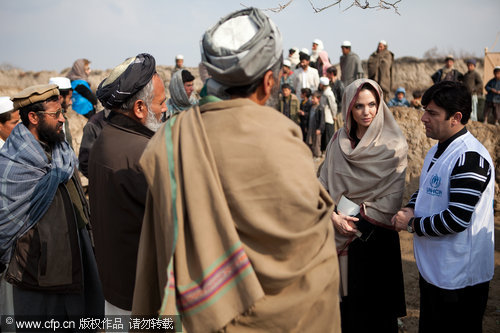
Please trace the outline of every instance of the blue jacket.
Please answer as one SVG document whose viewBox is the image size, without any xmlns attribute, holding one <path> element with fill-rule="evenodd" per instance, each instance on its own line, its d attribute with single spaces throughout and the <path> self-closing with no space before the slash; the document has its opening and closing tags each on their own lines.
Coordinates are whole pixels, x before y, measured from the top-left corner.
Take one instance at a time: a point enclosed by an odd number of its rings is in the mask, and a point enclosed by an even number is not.
<svg viewBox="0 0 500 333">
<path fill-rule="evenodd" d="M 82 85 L 86 87 L 90 92 L 90 86 L 88 82 L 84 80 L 75 80 L 71 82 L 71 85 L 73 90 L 72 101 L 72 109 L 76 112 L 82 115 L 86 114 L 94 109 L 94 107 L 90 101 L 86 98 L 79 94 L 75 89 L 78 85 Z"/>
</svg>

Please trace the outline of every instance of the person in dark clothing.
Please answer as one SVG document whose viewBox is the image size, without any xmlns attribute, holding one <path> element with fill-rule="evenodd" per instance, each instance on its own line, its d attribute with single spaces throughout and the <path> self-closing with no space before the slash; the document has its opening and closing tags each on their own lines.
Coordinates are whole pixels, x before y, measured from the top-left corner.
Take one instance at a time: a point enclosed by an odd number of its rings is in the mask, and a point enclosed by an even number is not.
<svg viewBox="0 0 500 333">
<path fill-rule="evenodd" d="M 8 265 L 6 280 L 13 285 L 14 312 L 16 316 L 40 316 L 36 319 L 48 319 L 52 316 L 64 320 L 76 317 L 102 318 L 104 314 L 104 301 L 92 247 L 89 209 L 76 170 L 77 160 L 74 152 L 66 141 L 62 130 L 64 121 L 57 85 L 48 84 L 29 87 L 12 97 L 15 109 L 19 109 L 22 122 L 15 127 L 5 145 L 0 151 L 0 207 L 0 262 Z"/>
<path fill-rule="evenodd" d="M 463 74 L 454 68 L 454 59 L 453 55 L 448 55 L 445 59 L 445 66 L 434 73 L 431 77 L 434 83 L 438 83 L 442 81 L 463 81 Z"/>
<path fill-rule="evenodd" d="M 136 272 L 137 254 L 146 199 L 147 185 L 146 180 L 139 165 L 139 159 L 150 139 L 162 124 L 161 119 L 162 114 L 167 111 L 165 89 L 163 82 L 156 72 L 156 63 L 154 57 L 148 54 L 139 54 L 114 68 L 109 77 L 102 81 L 97 90 L 97 95 L 103 106 L 107 108 L 110 112 L 103 127 L 90 152 L 88 167 L 89 187 L 89 196 L 94 229 L 96 258 L 105 298 L 105 315 L 129 315 L 131 311 Z"/>
<path fill-rule="evenodd" d="M 342 104 L 342 99 L 344 91 L 344 85 L 342 81 L 337 78 L 337 68 L 334 66 L 332 66 L 327 69 L 327 75 L 326 75 L 330 81 L 330 86 L 335 96 L 335 99 L 337 104 L 337 108 L 338 112 L 340 112 Z"/>
<path fill-rule="evenodd" d="M 301 92 L 301 100 L 299 110 L 299 118 L 304 142 L 306 142 L 307 135 L 308 129 L 309 118 L 309 114 L 312 104 L 310 98 L 312 94 L 311 89 L 307 88 L 302 88 L 300 94 Z"/>
</svg>

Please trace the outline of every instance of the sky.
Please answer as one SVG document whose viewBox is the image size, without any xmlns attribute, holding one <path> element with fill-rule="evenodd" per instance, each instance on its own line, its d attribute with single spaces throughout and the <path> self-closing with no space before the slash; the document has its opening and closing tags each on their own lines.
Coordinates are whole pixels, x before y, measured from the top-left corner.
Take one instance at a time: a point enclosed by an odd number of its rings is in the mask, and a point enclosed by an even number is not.
<svg viewBox="0 0 500 333">
<path fill-rule="evenodd" d="M 0 0 L 0 66 L 13 66 L 28 71 L 54 70 L 59 71 L 70 67 L 77 58 L 89 58 L 93 69 L 111 69 L 126 58 L 145 52 L 152 54 L 159 65 L 173 65 L 176 54 L 184 54 L 185 66 L 197 66 L 200 61 L 200 41 L 204 31 L 230 12 L 252 6 L 263 9 L 277 7 L 289 0 L 204 0 L 179 1 L 165 0 L 89 0 L 85 1 L 65 0 Z M 282 33 L 285 56 L 289 47 L 310 48 L 315 38 L 322 40 L 333 64 L 338 63 L 340 55 L 340 45 L 345 39 L 352 42 L 352 51 L 365 60 L 376 48 L 379 40 L 385 40 L 397 59 L 404 56 L 422 57 L 426 51 L 437 47 L 437 53 L 444 54 L 484 56 L 484 49 L 500 52 L 500 0 L 401 0 L 397 14 L 392 10 L 381 10 L 353 8 L 345 10 L 353 0 L 343 0 L 340 7 L 335 6 L 315 14 L 309 0 L 295 0 L 280 13 L 266 12 L 277 25 Z M 310 0 L 317 8 L 335 1 L 321 0 Z M 374 5 L 379 0 L 370 0 Z"/>
</svg>

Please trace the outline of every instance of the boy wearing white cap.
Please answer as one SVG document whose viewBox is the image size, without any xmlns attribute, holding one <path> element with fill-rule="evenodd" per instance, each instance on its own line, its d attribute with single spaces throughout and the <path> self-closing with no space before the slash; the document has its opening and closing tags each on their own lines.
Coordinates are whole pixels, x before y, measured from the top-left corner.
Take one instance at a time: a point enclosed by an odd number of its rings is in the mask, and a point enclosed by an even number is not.
<svg viewBox="0 0 500 333">
<path fill-rule="evenodd" d="M 18 123 L 20 119 L 19 112 L 18 110 L 14 110 L 14 106 L 10 98 L 5 96 L 6 97 L 0 97 L 0 148 L 3 146 L 7 138 L 10 134 L 13 129 Z"/>
<path fill-rule="evenodd" d="M 63 130 L 65 134 L 66 140 L 73 149 L 72 140 L 68 118 L 66 114 L 69 108 L 72 104 L 72 95 L 73 95 L 72 91 L 71 82 L 68 78 L 64 77 L 51 77 L 49 80 L 49 84 L 56 84 L 60 93 L 59 98 L 63 112 L 63 116 L 65 119 Z"/>
</svg>

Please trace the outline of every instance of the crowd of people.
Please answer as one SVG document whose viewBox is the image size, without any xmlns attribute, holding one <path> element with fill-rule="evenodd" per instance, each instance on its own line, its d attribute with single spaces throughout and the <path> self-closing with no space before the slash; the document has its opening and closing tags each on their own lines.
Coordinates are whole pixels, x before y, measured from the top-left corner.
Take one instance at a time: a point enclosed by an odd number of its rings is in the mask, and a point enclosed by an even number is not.
<svg viewBox="0 0 500 333">
<path fill-rule="evenodd" d="M 493 207 L 495 180 L 493 161 L 484 146 L 467 131 L 466 124 L 474 115 L 474 98 L 483 87 L 472 60 L 465 76 L 453 69 L 453 57 L 432 77 L 437 82 L 410 104 L 400 86 L 391 100 L 393 54 L 382 39 L 368 61 L 368 79 L 348 40 L 341 44 L 340 72 L 332 65 L 321 40 L 314 39 L 311 52 L 292 48 L 284 60 L 280 30 L 262 11 L 250 7 L 225 16 L 204 33 L 200 46 L 205 85 L 199 95 L 193 88 L 194 77 L 183 65 L 183 55 L 177 55 L 168 99 L 153 56 L 144 52 L 117 65 L 93 92 L 88 82 L 89 60 L 77 59 L 67 77 L 52 77 L 48 84 L 31 86 L 8 98 L 0 98 L 0 261 L 2 276 L 0 284 L 0 314 L 66 318 L 103 318 L 107 316 L 178 316 L 185 332 L 398 332 L 398 318 L 406 316 L 405 293 L 398 231 L 413 233 L 421 296 L 419 332 L 480 332 L 494 266 Z M 425 159 L 418 189 L 402 209 L 408 145 L 388 106 L 411 106 L 421 108 L 427 137 L 438 140 Z M 69 107 L 88 118 L 78 156 L 73 151 L 65 113 Z M 495 67 L 495 78 L 487 83 L 489 107 L 500 117 L 500 67 Z M 76 170 L 88 177 L 88 201 Z M 325 159 L 316 174 L 312 156 Z M 105 109 L 96 113 L 97 99 Z"/>
</svg>

